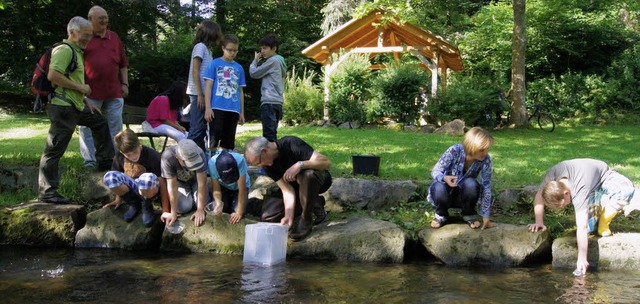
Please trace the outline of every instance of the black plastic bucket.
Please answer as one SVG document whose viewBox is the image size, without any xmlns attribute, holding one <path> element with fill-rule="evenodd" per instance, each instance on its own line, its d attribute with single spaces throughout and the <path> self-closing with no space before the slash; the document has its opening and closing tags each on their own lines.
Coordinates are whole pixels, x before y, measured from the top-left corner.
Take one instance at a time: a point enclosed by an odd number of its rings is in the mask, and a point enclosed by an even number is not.
<svg viewBox="0 0 640 304">
<path fill-rule="evenodd" d="M 358 155 L 352 155 L 353 173 L 355 175 L 361 174 L 362 175 L 369 175 L 378 176 L 379 170 L 380 161 L 380 157 L 376 155 L 368 154 L 360 154 Z"/>
</svg>

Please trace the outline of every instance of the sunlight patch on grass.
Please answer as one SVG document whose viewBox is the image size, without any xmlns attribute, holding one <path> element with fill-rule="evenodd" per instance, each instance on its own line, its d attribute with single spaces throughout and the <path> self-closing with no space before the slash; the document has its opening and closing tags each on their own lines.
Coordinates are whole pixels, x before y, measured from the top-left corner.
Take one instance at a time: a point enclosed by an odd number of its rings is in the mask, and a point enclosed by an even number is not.
<svg viewBox="0 0 640 304">
<path fill-rule="evenodd" d="M 15 128 L 6 130 L 0 133 L 0 139 L 9 139 L 26 138 L 30 138 L 45 135 L 47 135 L 48 131 L 47 129 L 35 129 L 31 127 L 23 127 L 19 128 Z"/>
</svg>

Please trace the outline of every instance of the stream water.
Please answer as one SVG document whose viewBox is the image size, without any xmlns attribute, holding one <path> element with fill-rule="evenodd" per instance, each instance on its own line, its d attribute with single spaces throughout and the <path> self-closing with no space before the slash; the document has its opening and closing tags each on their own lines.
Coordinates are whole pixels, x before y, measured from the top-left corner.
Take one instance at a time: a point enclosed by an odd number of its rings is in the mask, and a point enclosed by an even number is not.
<svg viewBox="0 0 640 304">
<path fill-rule="evenodd" d="M 128 252 L 112 250 L 81 250 L 0 246 L 0 300 L 4 303 L 475 303 L 638 303 L 640 299 L 640 273 L 606 271 L 590 273 L 580 278 L 573 277 L 570 270 L 551 269 L 549 265 L 526 268 L 493 269 L 453 268 L 433 262 L 418 262 L 406 264 L 377 264 L 291 260 L 277 266 L 265 267 L 243 265 L 241 256 L 230 256 L 211 254 L 185 254 L 146 252 Z"/>
</svg>

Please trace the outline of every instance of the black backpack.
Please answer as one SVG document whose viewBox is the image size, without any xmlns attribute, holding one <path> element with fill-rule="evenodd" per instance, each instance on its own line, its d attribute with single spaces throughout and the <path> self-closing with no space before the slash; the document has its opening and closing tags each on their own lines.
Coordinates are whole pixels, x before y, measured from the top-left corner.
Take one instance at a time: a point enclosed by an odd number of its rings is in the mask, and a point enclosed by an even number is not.
<svg viewBox="0 0 640 304">
<path fill-rule="evenodd" d="M 56 47 L 63 44 L 67 45 L 72 51 L 72 59 L 65 71 L 64 75 L 68 78 L 70 74 L 74 72 L 78 67 L 77 60 L 77 54 L 73 47 L 69 43 L 61 42 L 46 48 L 45 53 L 40 58 L 33 72 L 31 90 L 35 95 L 35 99 L 33 103 L 33 113 L 39 113 L 45 104 L 52 100 L 54 93 L 54 87 L 47 77 L 49 70 L 49 66 L 51 58 L 52 50 Z"/>
</svg>

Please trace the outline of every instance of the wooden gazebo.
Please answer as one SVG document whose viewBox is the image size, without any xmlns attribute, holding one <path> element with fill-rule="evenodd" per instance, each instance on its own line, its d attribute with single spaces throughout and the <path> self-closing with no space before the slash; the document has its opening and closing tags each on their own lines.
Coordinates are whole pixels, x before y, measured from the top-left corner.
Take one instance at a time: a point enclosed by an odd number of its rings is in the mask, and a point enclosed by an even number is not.
<svg viewBox="0 0 640 304">
<path fill-rule="evenodd" d="M 380 10 L 375 10 L 360 19 L 352 19 L 334 31 L 303 50 L 302 53 L 325 66 L 325 86 L 324 91 L 325 105 L 328 101 L 329 95 L 328 85 L 329 81 L 329 76 L 347 55 L 357 53 L 369 54 L 370 58 L 382 53 L 393 53 L 397 63 L 400 58 L 399 53 L 408 52 L 420 59 L 421 65 L 431 73 L 431 91 L 434 96 L 437 91 L 439 74 L 443 85 L 445 86 L 448 68 L 454 71 L 462 71 L 463 65 L 458 49 L 453 45 L 434 33 L 418 26 L 408 23 L 401 23 L 398 18 L 390 22 L 382 22 L 384 12 Z M 340 54 L 339 59 L 334 62 L 333 54 Z M 379 69 L 385 66 L 372 65 L 372 69 Z M 325 106 L 325 118 L 329 118 L 326 106 Z"/>
</svg>

